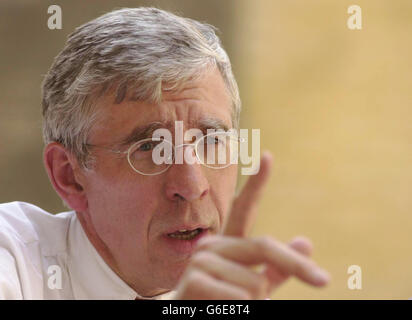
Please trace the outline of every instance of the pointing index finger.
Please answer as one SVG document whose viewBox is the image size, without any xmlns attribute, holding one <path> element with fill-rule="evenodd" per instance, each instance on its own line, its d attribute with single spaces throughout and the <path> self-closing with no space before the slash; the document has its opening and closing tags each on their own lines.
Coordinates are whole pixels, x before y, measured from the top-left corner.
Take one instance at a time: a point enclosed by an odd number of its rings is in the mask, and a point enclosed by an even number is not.
<svg viewBox="0 0 412 320">
<path fill-rule="evenodd" d="M 247 235 L 252 227 L 257 215 L 257 208 L 258 202 L 262 194 L 264 187 L 269 179 L 272 163 L 272 157 L 269 151 L 262 154 L 260 162 L 260 169 L 258 173 L 250 177 L 240 193 L 233 202 L 232 209 L 228 218 L 224 231 L 224 235 L 231 236 L 243 237 Z"/>
</svg>

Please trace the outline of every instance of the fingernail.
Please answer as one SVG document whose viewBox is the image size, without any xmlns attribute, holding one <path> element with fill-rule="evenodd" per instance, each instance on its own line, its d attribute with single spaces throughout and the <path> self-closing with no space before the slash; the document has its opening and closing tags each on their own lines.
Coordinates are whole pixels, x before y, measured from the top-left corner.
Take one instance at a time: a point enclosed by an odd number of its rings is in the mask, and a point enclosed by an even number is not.
<svg viewBox="0 0 412 320">
<path fill-rule="evenodd" d="M 321 285 L 328 283 L 330 279 L 330 275 L 329 274 L 326 270 L 318 269 L 319 270 L 315 271 L 314 276 L 316 282 Z"/>
</svg>

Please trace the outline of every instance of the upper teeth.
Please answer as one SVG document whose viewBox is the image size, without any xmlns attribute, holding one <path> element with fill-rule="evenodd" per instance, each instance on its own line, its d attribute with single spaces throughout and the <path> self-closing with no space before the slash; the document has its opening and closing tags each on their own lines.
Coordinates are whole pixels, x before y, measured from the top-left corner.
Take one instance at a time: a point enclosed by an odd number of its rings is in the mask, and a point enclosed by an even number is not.
<svg viewBox="0 0 412 320">
<path fill-rule="evenodd" d="M 185 229 L 181 229 L 183 230 L 179 230 L 179 232 L 186 232 L 188 230 Z"/>
<path fill-rule="evenodd" d="M 182 240 L 191 240 L 201 233 L 201 229 L 196 229 L 192 231 L 185 231 L 187 230 L 181 231 L 179 231 L 174 233 L 168 234 L 169 237 Z"/>
</svg>

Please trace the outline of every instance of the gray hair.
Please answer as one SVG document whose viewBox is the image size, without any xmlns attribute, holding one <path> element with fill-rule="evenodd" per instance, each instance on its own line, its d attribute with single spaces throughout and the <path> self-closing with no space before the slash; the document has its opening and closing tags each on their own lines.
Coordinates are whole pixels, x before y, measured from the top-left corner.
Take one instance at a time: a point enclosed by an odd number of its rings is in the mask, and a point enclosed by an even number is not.
<svg viewBox="0 0 412 320">
<path fill-rule="evenodd" d="M 89 132 L 98 117 L 98 110 L 95 110 L 96 101 L 110 90 L 114 90 L 114 103 L 121 103 L 125 98 L 159 103 L 162 99 L 162 90 L 178 90 L 187 82 L 198 77 L 205 71 L 217 67 L 220 71 L 232 100 L 233 108 L 232 120 L 234 127 L 238 128 L 241 104 L 237 84 L 233 74 L 229 58 L 222 46 L 213 26 L 187 18 L 180 17 L 168 12 L 154 8 L 123 8 L 103 15 L 79 27 L 69 35 L 66 45 L 54 61 L 43 82 L 42 104 L 43 108 L 43 136 L 46 144 L 55 141 L 60 143 L 70 150 L 86 169 L 88 153 L 87 142 Z"/>
</svg>

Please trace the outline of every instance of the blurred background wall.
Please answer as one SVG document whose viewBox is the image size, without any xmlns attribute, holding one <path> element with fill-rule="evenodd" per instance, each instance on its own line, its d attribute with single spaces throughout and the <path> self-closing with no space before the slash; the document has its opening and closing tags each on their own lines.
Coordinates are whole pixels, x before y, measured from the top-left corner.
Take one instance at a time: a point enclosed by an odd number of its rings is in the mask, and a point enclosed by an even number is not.
<svg viewBox="0 0 412 320">
<path fill-rule="evenodd" d="M 243 103 L 242 128 L 260 128 L 262 148 L 274 153 L 274 171 L 260 207 L 260 214 L 252 235 L 268 234 L 287 242 L 296 235 L 304 235 L 313 240 L 315 260 L 331 272 L 332 282 L 325 290 L 313 289 L 293 279 L 272 295 L 276 299 L 359 299 L 408 298 L 412 296 L 412 199 L 411 195 L 412 179 L 412 79 L 412 2 L 408 0 L 338 0 L 290 0 L 286 1 L 264 0 L 199 1 L 191 0 L 157 1 L 73 0 L 69 1 L 1 0 L 0 9 L 0 203 L 17 200 L 30 202 L 52 212 L 66 211 L 49 183 L 42 164 L 41 111 L 40 88 L 43 76 L 62 47 L 68 34 L 77 26 L 110 10 L 121 7 L 154 6 L 213 24 L 219 28 L 222 41 L 230 56 L 239 84 Z M 47 25 L 47 7 L 53 4 L 61 5 L 63 15 L 63 30 L 48 30 Z M 357 3 L 362 9 L 362 30 L 349 30 L 347 26 L 347 7 Z M 347 269 L 350 265 L 359 265 L 362 269 L 362 290 L 349 290 Z"/>
</svg>

